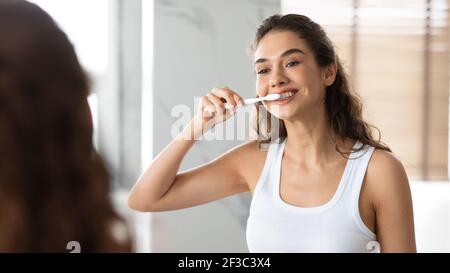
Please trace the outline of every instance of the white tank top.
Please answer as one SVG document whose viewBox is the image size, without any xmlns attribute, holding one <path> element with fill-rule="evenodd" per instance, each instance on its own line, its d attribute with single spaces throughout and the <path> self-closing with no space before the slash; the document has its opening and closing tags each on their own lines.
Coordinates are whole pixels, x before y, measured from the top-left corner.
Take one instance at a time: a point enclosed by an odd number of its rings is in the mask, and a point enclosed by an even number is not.
<svg viewBox="0 0 450 273">
<path fill-rule="evenodd" d="M 286 139 L 280 143 L 274 143 L 270 144 L 264 168 L 255 188 L 252 198 L 246 233 L 249 252 L 372 252 L 377 251 L 376 235 L 363 223 L 359 211 L 359 196 L 368 163 L 374 150 L 372 146 L 366 146 L 360 151 L 351 153 L 337 189 L 333 197 L 325 204 L 314 207 L 299 207 L 287 203 L 279 196 L 281 163 Z M 362 146 L 361 142 L 356 142 L 354 148 L 358 148 Z"/>
</svg>

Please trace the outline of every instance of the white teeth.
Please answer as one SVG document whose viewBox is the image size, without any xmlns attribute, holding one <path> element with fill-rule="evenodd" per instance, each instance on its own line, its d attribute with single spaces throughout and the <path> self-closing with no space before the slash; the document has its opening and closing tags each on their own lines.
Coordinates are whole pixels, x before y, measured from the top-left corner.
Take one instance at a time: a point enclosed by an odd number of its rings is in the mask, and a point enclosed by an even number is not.
<svg viewBox="0 0 450 273">
<path fill-rule="evenodd" d="M 283 99 L 288 98 L 294 95 L 296 93 L 292 91 L 288 92 L 286 92 L 281 94 L 280 99 Z"/>
</svg>

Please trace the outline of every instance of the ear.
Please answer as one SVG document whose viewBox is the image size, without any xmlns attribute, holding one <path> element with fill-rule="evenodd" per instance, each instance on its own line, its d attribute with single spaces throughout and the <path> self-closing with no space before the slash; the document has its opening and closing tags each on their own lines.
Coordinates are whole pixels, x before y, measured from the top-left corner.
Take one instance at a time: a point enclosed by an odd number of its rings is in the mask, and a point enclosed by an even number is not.
<svg viewBox="0 0 450 273">
<path fill-rule="evenodd" d="M 337 70 L 337 65 L 334 61 L 333 63 L 324 68 L 323 73 L 323 80 L 325 87 L 331 86 L 334 82 L 336 78 Z"/>
</svg>

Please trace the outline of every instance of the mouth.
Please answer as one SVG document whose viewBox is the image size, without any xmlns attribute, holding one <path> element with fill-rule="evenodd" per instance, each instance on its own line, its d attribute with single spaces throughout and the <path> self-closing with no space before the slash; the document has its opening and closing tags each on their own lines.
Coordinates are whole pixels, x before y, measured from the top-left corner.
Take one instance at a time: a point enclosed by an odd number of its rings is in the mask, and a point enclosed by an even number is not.
<svg viewBox="0 0 450 273">
<path fill-rule="evenodd" d="M 288 90 L 280 93 L 280 98 L 277 100 L 271 102 L 271 104 L 280 105 L 286 104 L 290 102 L 295 96 L 298 92 L 298 90 L 296 89 L 291 89 L 293 90 Z"/>
<path fill-rule="evenodd" d="M 294 96 L 298 91 L 299 90 L 289 90 L 291 91 L 287 91 L 280 93 L 280 98 L 277 100 L 285 100 L 290 98 Z"/>
</svg>

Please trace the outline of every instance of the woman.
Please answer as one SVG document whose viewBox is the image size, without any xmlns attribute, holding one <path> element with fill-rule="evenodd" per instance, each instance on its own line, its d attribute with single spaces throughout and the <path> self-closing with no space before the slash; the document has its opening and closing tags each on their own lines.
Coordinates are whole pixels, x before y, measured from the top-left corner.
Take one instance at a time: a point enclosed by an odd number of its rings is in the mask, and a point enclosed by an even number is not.
<svg viewBox="0 0 450 273">
<path fill-rule="evenodd" d="M 242 103 L 242 98 L 235 92 L 227 88 L 216 89 L 202 98 L 197 115 L 178 137 L 173 140 L 155 159 L 136 184 L 129 197 L 129 207 L 142 211 L 161 211 L 185 208 L 220 199 L 234 194 L 249 191 L 253 194 L 247 228 L 247 239 L 249 250 L 253 252 L 370 252 L 378 243 L 382 252 L 416 252 L 414 233 L 412 204 L 408 180 L 402 165 L 391 153 L 389 148 L 372 137 L 370 126 L 362 119 L 362 106 L 357 96 L 350 91 L 348 81 L 331 42 L 321 27 L 305 16 L 297 15 L 275 15 L 265 20 L 259 28 L 252 48 L 255 62 L 256 90 L 258 98 L 271 94 L 283 94 L 286 98 L 275 101 L 264 101 L 258 111 L 268 111 L 267 120 L 273 115 L 279 120 L 279 130 L 274 130 L 280 137 L 276 138 L 271 135 L 263 141 L 251 141 L 233 149 L 210 163 L 182 173 L 178 172 L 181 161 L 199 136 L 211 127 L 232 115 L 234 110 L 228 111 L 223 102 L 236 106 Z M 260 149 L 261 143 L 270 142 L 268 152 Z M 265 134 L 258 126 L 258 133 Z"/>
<path fill-rule="evenodd" d="M 109 199 L 109 177 L 104 165 L 93 146 L 93 124 L 87 100 L 89 89 L 88 82 L 75 54 L 74 49 L 66 36 L 58 27 L 48 14 L 35 5 L 21 0 L 1 0 L 0 6 L 0 91 L 0 252 L 103 252 L 130 251 L 131 247 L 124 224 L 115 212 Z"/>
</svg>

